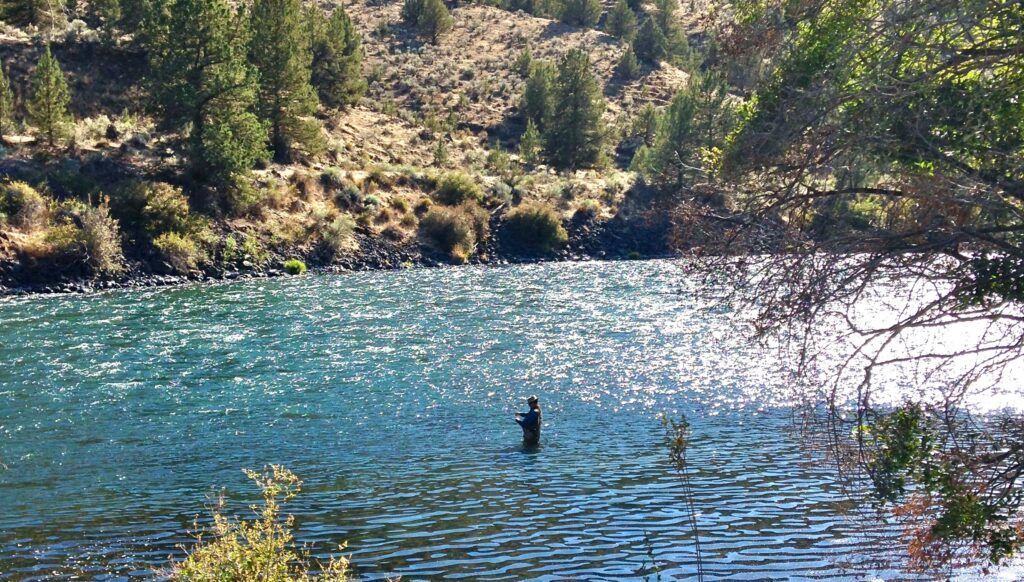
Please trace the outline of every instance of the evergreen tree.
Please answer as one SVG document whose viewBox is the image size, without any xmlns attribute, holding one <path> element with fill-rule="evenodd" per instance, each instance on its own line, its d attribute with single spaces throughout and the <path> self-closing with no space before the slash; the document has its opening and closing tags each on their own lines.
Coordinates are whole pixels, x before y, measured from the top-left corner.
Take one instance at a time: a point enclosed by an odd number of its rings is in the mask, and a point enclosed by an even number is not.
<svg viewBox="0 0 1024 582">
<path fill-rule="evenodd" d="M 53 55 L 48 45 L 38 64 L 31 79 L 31 91 L 27 107 L 28 119 L 45 138 L 50 147 L 55 146 L 58 140 L 69 136 L 73 119 L 68 109 L 70 96 L 67 84 L 58 62 Z"/>
<path fill-rule="evenodd" d="M 114 30 L 120 23 L 122 16 L 122 8 L 120 0 L 91 0 L 88 6 L 87 17 L 91 24 L 96 27 L 101 29 L 106 35 L 112 36 Z"/>
<path fill-rule="evenodd" d="M 639 78 L 641 71 L 639 63 L 632 47 L 627 47 L 617 64 L 615 73 L 625 80 L 631 80 Z"/>
<path fill-rule="evenodd" d="M 524 164 L 531 165 L 538 163 L 543 147 L 543 140 L 536 124 L 531 120 L 529 120 L 525 131 L 520 140 L 518 151 L 520 158 Z"/>
<path fill-rule="evenodd" d="M 15 119 L 14 116 L 14 106 L 13 97 L 10 80 L 5 73 L 2 66 L 0 66 L 0 141 L 1 143 L 7 130 L 13 127 Z"/>
<path fill-rule="evenodd" d="M 164 128 L 182 132 L 187 144 L 188 162 L 193 178 L 224 193 L 234 194 L 256 161 L 265 157 L 266 127 L 253 112 L 258 87 L 255 70 L 246 62 L 247 30 L 242 15 L 232 12 L 225 0 L 170 0 L 158 14 L 150 34 L 150 85 L 153 89 L 154 106 Z"/>
<path fill-rule="evenodd" d="M 526 83 L 520 105 L 520 111 L 525 119 L 534 123 L 542 132 L 546 127 L 552 112 L 553 94 L 556 72 L 551 63 L 544 61 L 534 61 L 531 71 Z"/>
<path fill-rule="evenodd" d="M 640 28 L 633 42 L 633 49 L 638 59 L 644 62 L 655 64 L 666 57 L 666 39 L 660 27 L 653 18 L 648 17 Z"/>
<path fill-rule="evenodd" d="M 437 44 L 440 36 L 453 28 L 453 19 L 448 10 L 443 0 L 423 0 L 423 8 L 417 20 L 417 29 L 420 35 L 426 38 L 433 44 Z"/>
<path fill-rule="evenodd" d="M 682 187 L 698 163 L 696 159 L 699 153 L 695 138 L 695 128 L 694 119 L 697 112 L 697 100 L 692 85 L 676 94 L 663 116 L 659 125 L 653 146 L 648 153 L 643 174 L 648 181 L 666 188 L 676 189 Z"/>
<path fill-rule="evenodd" d="M 251 8 L 250 23 L 252 32 L 249 49 L 249 59 L 259 73 L 259 86 L 256 110 L 269 127 L 271 149 L 279 161 L 291 161 L 298 152 L 310 155 L 321 152 L 325 146 L 319 123 L 311 117 L 317 110 L 319 103 L 311 82 L 311 56 L 304 41 L 302 14 L 300 0 L 256 0 Z"/>
<path fill-rule="evenodd" d="M 121 16 L 120 25 L 126 31 L 138 35 L 142 32 L 145 25 L 153 15 L 153 5 L 152 0 L 120 0 Z"/>
<path fill-rule="evenodd" d="M 529 76 L 533 59 L 530 46 L 527 44 L 520 53 L 517 58 L 514 66 L 516 71 L 521 77 L 526 78 Z"/>
<path fill-rule="evenodd" d="M 600 84 L 591 70 L 591 65 L 587 53 L 580 49 L 573 49 L 559 62 L 558 75 L 554 89 L 554 110 L 558 114 L 551 117 L 548 127 L 544 130 L 544 139 L 549 157 L 556 166 L 567 168 L 577 168 L 594 165 L 600 160 L 605 132 L 601 118 L 605 105 L 602 97 Z"/>
<path fill-rule="evenodd" d="M 400 15 L 403 23 L 407 26 L 413 28 L 417 27 L 421 16 L 423 14 L 426 0 L 404 0 Z"/>
<path fill-rule="evenodd" d="M 676 12 L 678 8 L 678 0 L 654 0 L 657 11 L 655 15 L 658 25 L 667 38 L 670 32 L 677 29 L 676 18 Z"/>
<path fill-rule="evenodd" d="M 633 124 L 632 134 L 641 139 L 644 145 L 649 146 L 653 146 L 657 133 L 660 116 L 658 109 L 651 103 L 647 103 L 639 112 Z"/>
<path fill-rule="evenodd" d="M 560 18 L 562 22 L 575 26 L 582 27 L 592 27 L 596 25 L 599 20 L 602 13 L 602 5 L 600 0 L 563 0 Z"/>
<path fill-rule="evenodd" d="M 618 1 L 608 15 L 605 25 L 606 32 L 626 42 L 630 42 L 636 34 L 637 28 L 637 21 L 636 16 L 633 10 L 625 0 L 618 0 Z"/>
<path fill-rule="evenodd" d="M 312 57 L 312 83 L 316 88 L 322 103 L 330 107 L 341 108 L 356 104 L 368 87 L 362 76 L 362 57 L 361 38 L 343 7 L 338 6 L 334 11 L 324 27 L 319 25 L 322 20 L 322 12 L 318 9 L 314 9 L 312 19 L 313 37 L 311 43 Z"/>
</svg>

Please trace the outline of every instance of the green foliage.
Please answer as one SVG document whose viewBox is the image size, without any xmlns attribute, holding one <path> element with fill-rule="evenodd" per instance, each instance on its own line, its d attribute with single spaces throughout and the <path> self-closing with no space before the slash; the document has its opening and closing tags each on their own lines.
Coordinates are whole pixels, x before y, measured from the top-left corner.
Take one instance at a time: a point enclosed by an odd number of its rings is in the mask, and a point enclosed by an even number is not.
<svg viewBox="0 0 1024 582">
<path fill-rule="evenodd" d="M 0 64 L 0 141 L 2 141 L 6 133 L 13 128 L 15 121 L 15 110 L 11 85 L 10 80 L 3 69 L 2 64 Z"/>
<path fill-rule="evenodd" d="M 567 233 L 557 212 L 550 206 L 537 203 L 526 203 L 514 208 L 505 215 L 502 225 L 502 232 L 507 234 L 510 240 L 523 247 L 546 253 L 565 244 L 568 239 Z"/>
<path fill-rule="evenodd" d="M 338 108 L 348 107 L 357 103 L 367 88 L 367 84 L 362 75 L 362 56 L 361 37 L 343 7 L 337 6 L 327 21 L 325 27 L 322 23 L 324 14 L 317 8 L 309 11 L 310 26 L 313 32 L 311 44 L 312 56 L 312 74 L 311 81 L 316 88 L 322 103 L 327 106 Z"/>
<path fill-rule="evenodd" d="M 70 136 L 73 119 L 69 110 L 70 96 L 67 84 L 58 62 L 53 55 L 48 45 L 31 78 L 31 93 L 26 106 L 29 120 L 39 133 L 44 136 L 48 145 L 53 148 L 58 142 Z"/>
<path fill-rule="evenodd" d="M 519 107 L 520 112 L 527 121 L 532 121 L 541 131 L 545 129 L 553 111 L 554 88 L 556 77 L 556 69 L 551 63 L 544 61 L 534 61 L 527 80 Z"/>
<path fill-rule="evenodd" d="M 410 0 L 419 2 L 421 7 L 416 21 L 416 28 L 419 35 L 436 44 L 441 36 L 452 29 L 454 21 L 443 0 Z"/>
<path fill-rule="evenodd" d="M 286 272 L 291 275 L 301 275 L 308 271 L 305 263 L 298 259 L 290 259 L 284 262 L 283 267 Z"/>
<path fill-rule="evenodd" d="M 86 15 L 91 24 L 100 28 L 108 34 L 111 34 L 122 18 L 122 11 L 121 0 L 90 0 Z"/>
<path fill-rule="evenodd" d="M 0 215 L 5 215 L 14 226 L 23 230 L 30 231 L 40 228 L 45 224 L 48 213 L 47 201 L 39 192 L 24 182 L 8 182 L 0 184 Z"/>
<path fill-rule="evenodd" d="M 664 33 L 654 18 L 648 17 L 644 21 L 632 43 L 632 47 L 638 59 L 647 63 L 656 64 L 667 56 L 667 42 Z"/>
<path fill-rule="evenodd" d="M 657 108 L 651 103 L 647 103 L 638 113 L 634 120 L 630 131 L 633 136 L 640 138 L 643 144 L 649 146 L 653 146 L 657 135 L 658 125 L 661 118 L 661 114 Z"/>
<path fill-rule="evenodd" d="M 990 442 L 981 441 L 971 426 L 954 420 L 952 426 L 944 424 L 951 421 L 916 404 L 908 404 L 884 413 L 873 413 L 859 430 L 858 437 L 870 451 L 867 467 L 875 495 L 880 502 L 889 504 L 904 503 L 900 511 L 904 517 L 922 517 L 914 514 L 926 510 L 929 526 L 919 534 L 917 555 L 911 556 L 918 561 L 943 560 L 957 544 L 966 543 L 984 549 L 991 564 L 999 564 L 1010 558 L 1024 546 L 1024 532 L 1013 526 L 1012 518 L 1018 514 L 1022 501 L 1019 482 L 1006 467 L 1007 462 L 1024 450 L 1019 431 L 1012 428 L 1020 419 L 1011 419 L 995 432 L 1001 436 Z M 930 554 L 936 541 L 943 546 L 936 556 Z"/>
<path fill-rule="evenodd" d="M 726 85 L 720 77 L 712 73 L 703 75 L 693 72 L 685 88 L 679 92 L 661 118 L 653 145 L 645 161 L 646 165 L 643 174 L 646 180 L 665 189 L 679 189 L 699 175 L 708 173 L 705 167 L 708 152 L 723 145 L 730 118 L 730 109 L 727 102 Z"/>
<path fill-rule="evenodd" d="M 602 5 L 600 0 L 562 0 L 560 19 L 564 23 L 580 27 L 592 27 L 596 25 L 599 20 L 602 13 Z"/>
<path fill-rule="evenodd" d="M 488 213 L 472 201 L 467 201 L 458 206 L 433 206 L 419 222 L 419 236 L 424 243 L 446 254 L 456 263 L 465 263 L 476 251 L 477 245 L 485 240 L 489 234 Z"/>
<path fill-rule="evenodd" d="M 596 165 L 602 153 L 604 137 L 604 127 L 601 119 L 604 107 L 600 84 L 592 72 L 588 54 L 580 49 L 573 49 L 567 53 L 559 64 L 558 76 L 555 83 L 553 103 L 558 115 L 553 116 L 544 132 L 544 139 L 551 162 L 557 166 L 565 168 L 577 168 Z"/>
<path fill-rule="evenodd" d="M 531 49 L 528 43 L 518 55 L 515 61 L 514 66 L 515 71 L 523 78 L 528 78 L 530 73 L 533 60 Z"/>
<path fill-rule="evenodd" d="M 434 200 L 441 204 L 451 206 L 457 206 L 467 202 L 479 202 L 483 200 L 483 191 L 472 177 L 460 172 L 452 172 L 444 176 L 433 195 Z"/>
<path fill-rule="evenodd" d="M 960 295 L 965 304 L 981 305 L 1001 301 L 1010 301 L 1024 304 L 1024 260 L 1008 254 L 984 253 L 972 259 L 970 267 L 970 278 Z"/>
<path fill-rule="evenodd" d="M 259 88 L 257 94 L 256 110 L 269 127 L 271 149 L 279 161 L 292 161 L 298 153 L 308 156 L 320 153 L 326 146 L 319 123 L 311 117 L 317 110 L 319 103 L 311 83 L 311 57 L 305 42 L 300 0 L 255 0 L 250 11 L 251 37 L 249 47 L 249 60 L 259 72 Z"/>
<path fill-rule="evenodd" d="M 170 578 L 176 582 L 245 582 L 255 580 L 270 582 L 309 582 L 316 579 L 325 582 L 344 582 L 348 580 L 348 561 L 343 558 L 335 558 L 324 564 L 313 564 L 309 556 L 296 550 L 293 531 L 294 521 L 293 516 L 281 517 L 281 505 L 295 497 L 301 490 L 301 480 L 282 466 L 272 465 L 261 474 L 247 469 L 246 474 L 260 489 L 263 497 L 263 507 L 251 507 L 258 516 L 253 520 L 236 521 L 224 515 L 220 506 L 214 510 L 212 529 L 208 532 L 199 532 L 196 546 L 184 561 L 175 565 Z"/>
<path fill-rule="evenodd" d="M 628 43 L 632 41 L 637 32 L 637 20 L 636 15 L 626 0 L 618 0 L 613 8 L 609 13 L 605 25 L 605 29 L 607 33 Z"/>
<path fill-rule="evenodd" d="M 400 15 L 402 21 L 406 26 L 415 28 L 418 24 L 421 16 L 424 12 L 425 0 L 404 0 Z"/>
<path fill-rule="evenodd" d="M 243 15 L 233 13 L 225 0 L 169 0 L 154 19 L 149 50 L 151 75 L 148 81 L 153 93 L 153 104 L 164 129 L 182 132 L 186 141 L 189 167 L 192 178 L 198 183 L 210 186 L 222 196 L 214 202 L 238 212 L 250 199 L 242 184 L 256 161 L 265 158 L 266 127 L 254 113 L 258 86 L 256 70 L 245 60 L 248 46 L 247 26 Z"/>
<path fill-rule="evenodd" d="M 626 80 L 631 80 L 639 78 L 641 74 L 641 68 L 633 48 L 630 45 L 623 53 L 616 66 L 616 74 Z"/>
<path fill-rule="evenodd" d="M 172 231 L 161 234 L 153 240 L 153 246 L 172 269 L 179 274 L 190 274 L 196 271 L 200 263 L 206 260 L 206 256 L 199 243 L 193 236 Z"/>
<path fill-rule="evenodd" d="M 194 231 L 191 219 L 188 201 L 181 189 L 165 183 L 145 184 L 144 189 L 145 203 L 140 212 L 140 220 L 145 232 L 152 237 L 165 232 L 174 231 L 184 233 Z"/>
<path fill-rule="evenodd" d="M 539 163 L 541 154 L 544 148 L 543 140 L 536 124 L 532 119 L 527 122 L 526 129 L 522 136 L 518 147 L 518 151 L 520 158 L 524 164 L 531 165 L 535 165 Z"/>
</svg>

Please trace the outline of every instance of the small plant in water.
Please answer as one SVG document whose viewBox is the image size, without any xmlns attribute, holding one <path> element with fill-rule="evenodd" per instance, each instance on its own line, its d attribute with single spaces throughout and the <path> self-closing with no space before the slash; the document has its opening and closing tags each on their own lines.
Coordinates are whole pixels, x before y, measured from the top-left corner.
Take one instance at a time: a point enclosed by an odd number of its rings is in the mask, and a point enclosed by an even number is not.
<svg viewBox="0 0 1024 582">
<path fill-rule="evenodd" d="M 666 415 L 662 415 L 662 423 L 666 431 L 666 442 L 668 446 L 670 459 L 683 484 L 683 490 L 686 500 L 689 524 L 693 533 L 698 581 L 703 581 L 702 558 L 693 492 L 688 474 L 687 453 L 690 442 L 690 424 L 684 415 L 678 421 L 670 418 Z"/>
<path fill-rule="evenodd" d="M 271 582 L 309 581 L 342 582 L 349 580 L 347 558 L 334 558 L 325 564 L 312 561 L 308 555 L 295 549 L 293 532 L 294 516 L 281 516 L 281 504 L 294 498 L 301 491 L 301 480 L 286 468 L 271 464 L 262 473 L 246 469 L 245 474 L 262 490 L 263 506 L 252 506 L 256 519 L 236 521 L 224 515 L 222 497 L 213 511 L 213 525 L 210 531 L 202 531 L 197 527 L 197 543 L 184 561 L 174 565 L 170 573 L 171 580 L 194 582 L 246 582 L 256 580 Z"/>
</svg>

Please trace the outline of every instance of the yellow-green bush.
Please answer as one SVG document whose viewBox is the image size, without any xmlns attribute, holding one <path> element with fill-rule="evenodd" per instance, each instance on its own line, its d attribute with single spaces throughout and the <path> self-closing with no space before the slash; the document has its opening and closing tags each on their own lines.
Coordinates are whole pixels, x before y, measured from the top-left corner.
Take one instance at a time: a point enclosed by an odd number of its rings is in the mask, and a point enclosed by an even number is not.
<svg viewBox="0 0 1024 582">
<path fill-rule="evenodd" d="M 190 211 L 188 201 L 181 189 L 165 183 L 150 184 L 146 191 L 146 199 L 141 215 L 146 232 L 154 236 L 168 231 L 187 232 L 191 231 L 193 226 L 190 220 Z"/>
<path fill-rule="evenodd" d="M 466 174 L 458 172 L 453 172 L 444 176 L 433 195 L 434 199 L 441 204 L 452 206 L 457 206 L 466 202 L 482 202 L 484 195 L 483 191 L 472 178 Z"/>
<path fill-rule="evenodd" d="M 0 214 L 7 215 L 7 220 L 16 227 L 28 231 L 35 230 L 45 225 L 48 217 L 48 207 L 46 198 L 25 182 L 5 182 L 0 187 Z"/>
<path fill-rule="evenodd" d="M 324 245 L 332 255 L 337 255 L 356 248 L 356 243 L 354 233 L 356 226 L 355 220 L 348 214 L 341 214 L 325 224 L 321 227 L 320 232 L 321 239 Z"/>
<path fill-rule="evenodd" d="M 325 582 L 344 582 L 348 580 L 348 561 L 344 558 L 335 558 L 324 564 L 314 564 L 308 555 L 296 549 L 293 535 L 294 517 L 281 515 L 281 504 L 294 498 L 301 490 L 301 482 L 297 476 L 281 466 L 272 465 L 261 474 L 247 469 L 246 474 L 262 490 L 263 506 L 252 506 L 256 519 L 238 521 L 225 516 L 220 507 L 213 511 L 213 528 L 208 532 L 198 532 L 198 543 L 185 560 L 175 565 L 171 573 L 171 579 L 180 582 L 283 582 L 319 580 Z"/>
<path fill-rule="evenodd" d="M 205 255 L 200 245 L 193 237 L 172 231 L 160 235 L 153 241 L 153 245 L 174 271 L 180 274 L 188 274 L 197 270 L 200 263 L 205 260 Z"/>
<path fill-rule="evenodd" d="M 447 254 L 456 262 L 465 263 L 475 251 L 477 245 L 485 240 L 489 233 L 488 214 L 475 203 L 467 202 L 457 207 L 441 206 L 434 207 L 420 220 L 419 233 L 421 240 L 430 246 Z"/>
<path fill-rule="evenodd" d="M 559 215 L 551 206 L 539 203 L 525 203 L 508 212 L 505 217 L 502 228 L 512 241 L 521 246 L 544 252 L 548 252 L 565 244 L 568 238 Z"/>
<path fill-rule="evenodd" d="M 121 243 L 120 231 L 118 221 L 111 217 L 108 205 L 105 200 L 100 206 L 88 208 L 80 217 L 82 226 L 79 234 L 82 246 L 85 254 L 84 258 L 92 273 L 99 275 L 114 275 L 121 272 L 124 267 L 124 259 Z"/>
</svg>

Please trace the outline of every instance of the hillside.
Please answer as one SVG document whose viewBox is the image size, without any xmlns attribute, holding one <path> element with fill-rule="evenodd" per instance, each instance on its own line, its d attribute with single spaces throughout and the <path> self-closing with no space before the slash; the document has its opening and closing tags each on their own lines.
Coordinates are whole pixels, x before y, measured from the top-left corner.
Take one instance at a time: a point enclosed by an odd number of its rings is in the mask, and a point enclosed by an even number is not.
<svg viewBox="0 0 1024 582">
<path fill-rule="evenodd" d="M 615 155 L 601 168 L 559 171 L 544 165 L 520 165 L 515 150 L 526 124 L 517 110 L 526 79 L 515 63 L 526 49 L 534 60 L 557 62 L 573 47 L 586 50 L 606 103 L 602 119 L 611 131 L 622 131 L 645 102 L 663 106 L 687 79 L 687 74 L 667 63 L 646 67 L 640 79 L 622 80 L 614 70 L 625 49 L 620 40 L 596 30 L 570 26 L 551 19 L 485 5 L 453 6 L 453 27 L 436 45 L 424 42 L 401 20 L 401 3 L 353 3 L 344 6 L 361 37 L 367 92 L 355 105 L 341 110 L 322 109 L 318 114 L 328 146 L 321 154 L 295 163 L 269 163 L 253 172 L 258 188 L 273 192 L 261 208 L 232 217 L 213 210 L 201 238 L 208 249 L 178 265 L 129 231 L 124 237 L 126 268 L 101 279 L 136 279 L 147 271 L 189 277 L 248 271 L 274 271 L 284 258 L 296 256 L 315 264 L 396 266 L 401 263 L 448 259 L 417 235 L 417 223 L 439 178 L 451 169 L 468 173 L 486 190 L 492 214 L 507 206 L 514 190 L 515 203 L 534 200 L 551 206 L 567 224 L 581 205 L 601 223 L 615 217 L 636 177 L 628 171 L 629 153 Z M 74 126 L 66 149 L 45 148 L 24 119 L 4 135 L 5 152 L 0 171 L 11 182 L 27 182 L 56 200 L 117 198 L 116 190 L 133 181 L 166 181 L 181 185 L 180 133 L 164 130 L 148 105 L 147 54 L 128 35 L 107 42 L 81 21 L 72 19 L 62 29 L 6 26 L 0 39 L 0 60 L 12 84 L 15 107 L 24 107 L 29 98 L 28 82 L 48 42 L 67 80 Z M 0 276 L 9 287 L 90 278 L 87 268 L 70 268 L 47 257 L 40 233 L 8 224 L 0 238 Z M 343 252 L 322 254 L 321 226 L 341 214 L 351 215 L 356 224 Z M 234 265 L 216 264 L 227 236 L 252 239 L 259 248 Z M 480 242 L 478 251 L 455 260 L 494 260 L 484 249 L 501 252 L 501 244 Z M 574 234 L 578 253 L 603 246 Z M 357 191 L 352 200 L 338 203 L 339 190 Z"/>
</svg>

